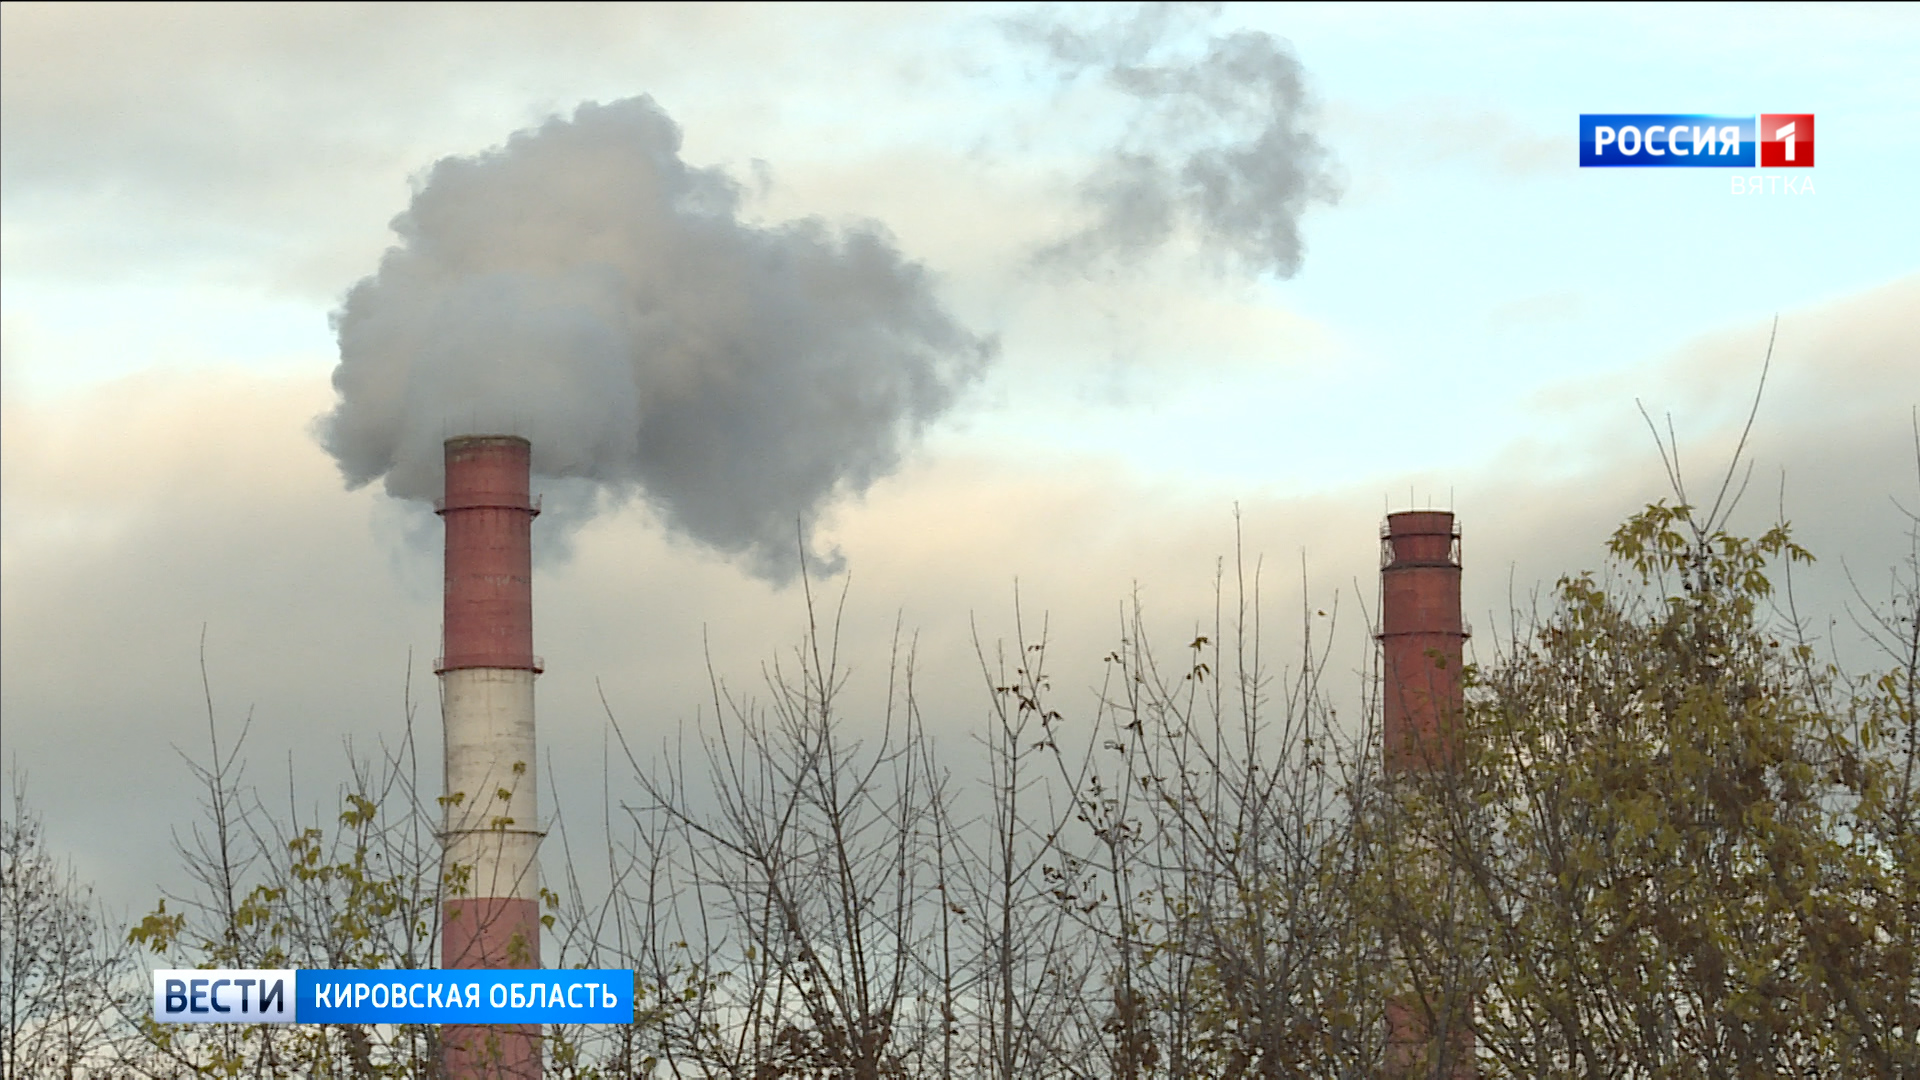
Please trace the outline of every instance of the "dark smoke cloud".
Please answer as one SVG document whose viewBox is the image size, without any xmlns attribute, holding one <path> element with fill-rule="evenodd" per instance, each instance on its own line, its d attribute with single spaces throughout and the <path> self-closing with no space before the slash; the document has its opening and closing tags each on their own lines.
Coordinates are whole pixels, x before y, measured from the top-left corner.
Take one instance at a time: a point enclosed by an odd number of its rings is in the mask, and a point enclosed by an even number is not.
<svg viewBox="0 0 1920 1080">
<path fill-rule="evenodd" d="M 1299 270 L 1304 252 L 1298 221 L 1310 202 L 1335 202 L 1339 196 L 1328 153 L 1309 128 L 1311 113 L 1301 66 L 1286 42 L 1263 32 L 1244 30 L 1208 39 L 1201 56 L 1168 56 L 1169 44 L 1215 10 L 1207 5 L 1148 4 L 1127 17 L 1088 29 L 1037 18 L 1010 23 L 1012 35 L 1040 46 L 1070 80 L 1092 72 L 1137 104 L 1128 134 L 1079 186 L 1093 223 L 1039 253 L 1042 263 L 1084 265 L 1142 257 L 1184 233 L 1209 257 L 1243 271 L 1290 277 Z"/>
<path fill-rule="evenodd" d="M 991 359 L 997 344 L 962 327 L 938 302 L 927 269 L 902 257 L 883 227 L 869 222 L 838 230 L 812 219 L 766 228 L 739 220 L 742 189 L 723 172 L 682 162 L 680 129 L 650 98 L 580 106 L 485 153 L 438 161 L 392 226 L 401 239 L 333 314 L 341 358 L 333 377 L 339 404 L 318 422 L 320 437 L 353 487 L 381 479 L 392 496 L 424 500 L 440 494 L 443 439 L 461 433 L 514 433 L 531 439 L 539 476 L 593 481 L 603 495 L 641 494 L 672 530 L 743 560 L 770 581 L 790 578 L 820 508 L 839 495 L 860 493 L 897 466 L 907 445 Z M 809 554 L 820 568 L 837 569 L 837 556 Z"/>
</svg>

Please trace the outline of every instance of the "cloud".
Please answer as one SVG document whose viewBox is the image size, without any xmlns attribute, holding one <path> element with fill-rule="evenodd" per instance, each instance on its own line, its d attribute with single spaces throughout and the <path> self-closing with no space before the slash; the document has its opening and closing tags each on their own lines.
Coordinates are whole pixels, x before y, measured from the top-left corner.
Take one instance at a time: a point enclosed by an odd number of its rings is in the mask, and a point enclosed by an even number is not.
<svg viewBox="0 0 1920 1080">
<path fill-rule="evenodd" d="M 791 159 L 788 148 L 767 146 L 771 104 L 793 101 L 795 85 L 818 86 L 818 58 L 928 20 L 923 12 L 857 6 L 792 13 L 779 4 L 741 12 L 742 5 L 498 5 L 476 12 L 425 5 L 321 5 L 269 8 L 223 5 L 6 4 L 0 36 L 0 137 L 8 262 L 89 283 L 126 278 L 217 279 L 330 303 L 381 251 L 395 199 L 405 199 L 409 174 L 424 162 L 485 143 L 579 100 L 619 98 L 646 89 L 702 118 L 704 158 L 742 161 L 755 154 Z M 865 86 L 838 82 L 804 95 L 872 104 L 892 76 L 868 72 Z M 726 71 L 725 90 L 715 93 L 706 79 Z"/>
<path fill-rule="evenodd" d="M 1528 126 L 1510 113 L 1475 101 L 1428 98 L 1406 108 L 1389 111 L 1369 110 L 1350 105 L 1341 110 L 1341 119 L 1368 142 L 1368 153 L 1396 162 L 1396 173 L 1447 163 L 1464 162 L 1516 179 L 1568 173 L 1576 168 L 1576 151 L 1570 136 L 1553 137 Z"/>
</svg>

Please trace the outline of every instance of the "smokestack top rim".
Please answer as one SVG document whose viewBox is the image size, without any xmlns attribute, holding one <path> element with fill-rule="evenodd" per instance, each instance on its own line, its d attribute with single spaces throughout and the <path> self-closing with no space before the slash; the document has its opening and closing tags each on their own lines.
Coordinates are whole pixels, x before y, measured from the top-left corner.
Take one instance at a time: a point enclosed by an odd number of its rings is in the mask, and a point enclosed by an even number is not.
<svg viewBox="0 0 1920 1080">
<path fill-rule="evenodd" d="M 1406 510 L 1388 513 L 1382 531 L 1383 537 L 1442 536 L 1459 537 L 1459 525 L 1455 522 L 1453 512 L 1436 510 Z"/>
<path fill-rule="evenodd" d="M 1428 510 L 1408 510 L 1388 514 L 1381 528 L 1381 568 L 1383 573 L 1414 569 L 1446 569 L 1457 575 L 1460 569 L 1460 550 L 1461 531 L 1452 511 Z"/>
<path fill-rule="evenodd" d="M 531 450 L 531 441 L 523 436 L 504 434 L 465 434 L 447 437 L 444 441 L 444 447 L 448 452 L 495 445 L 512 446 Z"/>
</svg>

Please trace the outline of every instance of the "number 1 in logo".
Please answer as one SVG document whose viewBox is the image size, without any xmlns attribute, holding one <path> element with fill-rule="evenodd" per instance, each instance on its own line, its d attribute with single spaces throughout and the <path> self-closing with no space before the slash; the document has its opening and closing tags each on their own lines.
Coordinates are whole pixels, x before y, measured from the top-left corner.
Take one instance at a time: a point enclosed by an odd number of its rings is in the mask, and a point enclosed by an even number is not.
<svg viewBox="0 0 1920 1080">
<path fill-rule="evenodd" d="M 1759 135 L 1760 167 L 1812 168 L 1815 160 L 1814 114 L 1761 114 Z"/>
</svg>

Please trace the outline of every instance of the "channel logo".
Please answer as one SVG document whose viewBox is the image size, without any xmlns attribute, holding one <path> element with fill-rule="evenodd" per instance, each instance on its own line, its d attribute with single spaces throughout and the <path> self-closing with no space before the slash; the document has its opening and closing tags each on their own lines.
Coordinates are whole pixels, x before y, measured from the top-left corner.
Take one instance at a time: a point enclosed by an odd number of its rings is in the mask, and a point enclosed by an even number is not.
<svg viewBox="0 0 1920 1080">
<path fill-rule="evenodd" d="M 1760 117 L 1760 167 L 1798 167 L 1811 168 L 1814 164 L 1814 114 L 1765 114 Z"/>
<path fill-rule="evenodd" d="M 153 1020 L 165 1023 L 431 1024 L 568 1023 L 631 1024 L 634 1015 L 632 970 L 176 970 L 162 969 L 153 971 Z"/>
<path fill-rule="evenodd" d="M 156 1021 L 182 1023 L 295 1023 L 296 972 L 292 970 L 159 970 L 153 972 L 153 1016 Z"/>
<path fill-rule="evenodd" d="M 1814 114 L 1762 114 L 1758 117 L 1693 114 L 1581 114 L 1580 119 L 1580 167 L 1749 168 L 1811 168 L 1814 164 Z"/>
</svg>

